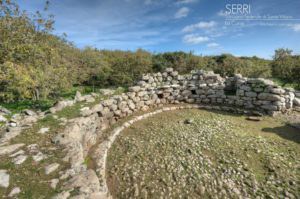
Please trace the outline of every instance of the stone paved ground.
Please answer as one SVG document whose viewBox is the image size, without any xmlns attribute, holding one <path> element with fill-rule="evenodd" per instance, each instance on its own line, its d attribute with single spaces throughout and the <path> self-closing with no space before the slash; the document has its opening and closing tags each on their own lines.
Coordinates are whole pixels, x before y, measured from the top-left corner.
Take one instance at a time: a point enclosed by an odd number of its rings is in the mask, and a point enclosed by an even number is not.
<svg viewBox="0 0 300 199">
<path fill-rule="evenodd" d="M 121 136 L 117 139 L 109 153 L 108 166 L 108 177 L 109 187 L 114 197 L 119 198 L 157 198 L 161 197 L 174 198 L 183 198 L 187 196 L 192 198 L 300 198 L 300 174 L 299 170 L 300 160 L 300 130 L 285 124 L 280 118 L 264 117 L 262 121 L 249 121 L 243 116 L 239 116 L 222 113 L 216 113 L 200 110 L 182 110 L 163 113 L 152 118 L 137 123 L 123 132 Z"/>
</svg>

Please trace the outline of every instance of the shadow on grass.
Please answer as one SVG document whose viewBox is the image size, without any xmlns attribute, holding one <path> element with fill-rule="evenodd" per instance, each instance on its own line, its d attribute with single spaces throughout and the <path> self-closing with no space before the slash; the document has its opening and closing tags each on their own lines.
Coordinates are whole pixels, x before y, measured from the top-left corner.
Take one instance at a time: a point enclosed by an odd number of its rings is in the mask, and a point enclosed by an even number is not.
<svg viewBox="0 0 300 199">
<path fill-rule="evenodd" d="M 300 123 L 296 123 L 298 124 L 286 124 L 283 126 L 276 127 L 272 128 L 263 128 L 262 131 L 269 133 L 274 133 L 283 138 L 287 140 L 293 141 L 294 142 L 300 144 L 300 131 L 299 126 L 300 128 Z M 297 128 L 295 127 L 298 126 Z"/>
</svg>

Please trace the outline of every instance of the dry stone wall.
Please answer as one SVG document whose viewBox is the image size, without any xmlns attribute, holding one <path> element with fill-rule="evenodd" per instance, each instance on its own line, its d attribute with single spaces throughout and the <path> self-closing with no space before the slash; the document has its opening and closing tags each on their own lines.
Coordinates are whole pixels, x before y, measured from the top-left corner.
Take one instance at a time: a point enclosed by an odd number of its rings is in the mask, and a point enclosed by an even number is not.
<svg viewBox="0 0 300 199">
<path fill-rule="evenodd" d="M 77 189 L 79 195 L 74 198 L 102 198 L 108 197 L 105 182 L 103 170 L 98 170 L 87 169 L 84 161 L 91 147 L 97 143 L 97 138 L 101 136 L 103 131 L 120 119 L 129 116 L 138 111 L 146 111 L 150 108 L 161 107 L 167 104 L 178 104 L 182 103 L 195 104 L 205 104 L 204 108 L 215 107 L 222 110 L 254 114 L 268 114 L 273 115 L 276 113 L 289 111 L 294 108 L 299 109 L 300 103 L 299 99 L 295 97 L 300 95 L 291 89 L 284 89 L 265 79 L 259 79 L 245 78 L 240 75 L 235 75 L 234 77 L 224 78 L 217 74 L 200 70 L 194 71 L 187 75 L 180 75 L 170 67 L 164 73 L 145 74 L 139 82 L 134 86 L 129 88 L 129 92 L 114 96 L 90 108 L 86 107 L 81 109 L 81 117 L 73 119 L 66 127 L 64 132 L 58 135 L 54 138 L 54 142 L 65 145 L 67 149 L 67 155 L 64 160 L 71 163 L 71 168 L 61 174 L 61 179 L 71 179 L 64 185 L 65 191 L 55 198 L 67 198 L 72 190 Z M 100 165 L 105 161 L 108 149 L 113 141 L 109 140 L 99 144 L 98 151 L 99 151 L 97 159 Z M 78 94 L 76 98 L 80 101 L 82 97 Z M 203 106 L 197 105 L 198 109 Z M 109 139 L 115 139 L 115 137 Z"/>
</svg>

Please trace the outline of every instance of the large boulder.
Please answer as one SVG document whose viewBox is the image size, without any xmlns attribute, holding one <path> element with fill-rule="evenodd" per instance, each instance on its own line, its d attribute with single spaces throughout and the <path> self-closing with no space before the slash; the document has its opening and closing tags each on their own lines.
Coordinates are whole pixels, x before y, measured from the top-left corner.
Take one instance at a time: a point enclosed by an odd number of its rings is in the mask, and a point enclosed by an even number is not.
<svg viewBox="0 0 300 199">
<path fill-rule="evenodd" d="M 59 111 L 60 111 L 66 107 L 74 105 L 75 102 L 72 100 L 62 100 L 64 101 L 59 101 L 54 105 L 55 106 L 49 109 L 49 110 L 51 113 L 55 113 Z"/>
<path fill-rule="evenodd" d="M 269 93 L 261 93 L 258 95 L 258 99 L 262 100 L 273 101 L 281 101 L 282 99 L 282 97 L 278 95 Z"/>
<path fill-rule="evenodd" d="M 300 98 L 294 98 L 293 103 L 294 106 L 300 106 Z"/>
<path fill-rule="evenodd" d="M 84 99 L 79 91 L 76 91 L 75 98 L 73 99 L 77 102 L 85 101 L 84 100 Z"/>
</svg>

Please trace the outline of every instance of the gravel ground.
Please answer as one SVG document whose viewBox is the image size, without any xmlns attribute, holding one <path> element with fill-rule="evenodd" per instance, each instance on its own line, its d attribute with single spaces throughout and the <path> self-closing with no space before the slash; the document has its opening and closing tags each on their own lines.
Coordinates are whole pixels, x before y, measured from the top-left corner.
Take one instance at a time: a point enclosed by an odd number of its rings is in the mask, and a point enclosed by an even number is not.
<svg viewBox="0 0 300 199">
<path fill-rule="evenodd" d="M 109 152 L 108 161 L 108 181 L 109 188 L 115 198 L 300 198 L 300 133 L 298 129 L 288 126 L 276 118 L 264 117 L 262 121 L 257 122 L 246 120 L 244 116 L 231 115 L 220 112 L 210 112 L 202 110 L 182 110 L 163 113 L 146 120 L 137 123 L 128 129 L 118 138 Z"/>
</svg>

